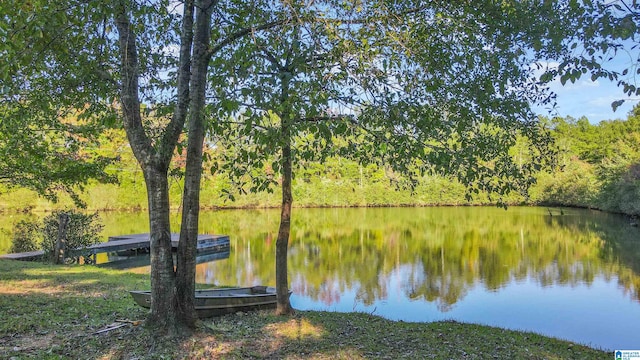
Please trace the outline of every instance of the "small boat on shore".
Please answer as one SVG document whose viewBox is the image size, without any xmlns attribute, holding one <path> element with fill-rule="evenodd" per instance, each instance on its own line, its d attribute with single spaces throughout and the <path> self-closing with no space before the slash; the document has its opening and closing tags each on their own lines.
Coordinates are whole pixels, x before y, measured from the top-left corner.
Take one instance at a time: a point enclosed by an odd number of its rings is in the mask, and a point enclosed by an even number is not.
<svg viewBox="0 0 640 360">
<path fill-rule="evenodd" d="M 260 286 L 254 286 L 252 287 L 222 288 L 218 289 L 196 290 L 195 295 L 195 307 L 198 317 L 203 318 L 222 315 L 236 312 L 272 308 L 276 307 L 276 289 L 272 287 Z M 146 308 L 150 308 L 151 304 L 151 295 L 150 291 L 130 291 L 131 295 L 137 304 Z"/>
</svg>

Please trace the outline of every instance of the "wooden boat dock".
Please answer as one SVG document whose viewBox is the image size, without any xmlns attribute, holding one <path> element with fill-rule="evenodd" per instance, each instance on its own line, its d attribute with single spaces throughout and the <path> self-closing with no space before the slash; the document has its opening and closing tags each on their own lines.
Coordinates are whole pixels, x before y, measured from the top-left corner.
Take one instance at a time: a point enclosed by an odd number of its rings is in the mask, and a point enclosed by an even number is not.
<svg viewBox="0 0 640 360">
<path fill-rule="evenodd" d="M 97 265 L 99 267 L 119 270 L 128 269 L 134 269 L 150 266 L 150 258 L 149 254 L 145 254 L 134 256 L 128 256 L 122 257 L 113 253 L 109 253 L 108 257 L 108 261 Z M 230 256 L 230 251 L 224 251 L 220 252 L 216 251 L 217 252 L 197 253 L 196 256 L 196 264 L 208 263 L 214 261 L 228 259 Z"/>
<path fill-rule="evenodd" d="M 32 261 L 39 260 L 44 254 L 44 252 L 40 250 L 40 251 L 25 252 L 19 253 L 13 253 L 0 255 L 0 259 L 21 260 L 28 261 Z"/>
<path fill-rule="evenodd" d="M 109 237 L 109 241 L 93 245 L 83 249 L 74 249 L 69 251 L 70 258 L 77 254 L 81 254 L 81 256 L 94 256 L 99 253 L 104 253 L 137 250 L 148 250 L 150 247 L 149 233 L 144 234 L 134 234 Z M 200 234 L 198 237 L 198 246 L 197 250 L 199 253 L 212 252 L 220 252 L 229 251 L 230 247 L 229 235 L 218 235 Z M 25 260 L 29 261 L 40 259 L 44 254 L 43 250 L 31 252 L 19 253 L 0 255 L 0 259 Z M 177 250 L 178 244 L 179 234 L 173 233 L 171 236 L 172 248 Z"/>
</svg>

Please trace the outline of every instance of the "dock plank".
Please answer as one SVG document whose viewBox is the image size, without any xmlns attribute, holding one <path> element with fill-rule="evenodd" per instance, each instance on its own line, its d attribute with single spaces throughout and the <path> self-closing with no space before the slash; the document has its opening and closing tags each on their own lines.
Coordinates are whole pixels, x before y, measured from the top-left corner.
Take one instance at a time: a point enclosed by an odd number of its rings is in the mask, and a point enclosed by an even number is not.
<svg viewBox="0 0 640 360">
<path fill-rule="evenodd" d="M 44 252 L 40 250 L 41 251 L 24 252 L 20 253 L 16 253 L 6 254 L 0 255 L 0 259 L 21 260 L 36 260 L 41 258 L 44 254 Z"/>
<path fill-rule="evenodd" d="M 146 249 L 150 248 L 149 233 L 144 234 L 138 234 L 122 235 L 109 237 L 107 242 L 92 245 L 84 249 L 75 249 L 68 251 L 72 255 L 75 253 L 95 255 L 99 253 L 125 251 L 139 249 Z M 230 247 L 229 242 L 229 236 L 225 235 L 220 235 L 198 234 L 198 241 L 199 245 L 198 252 L 228 251 Z M 23 260 L 36 260 L 40 258 L 44 255 L 44 251 L 35 251 L 33 252 L 17 253 L 0 255 L 0 259 Z M 179 234 L 173 233 L 171 237 L 172 248 L 176 249 L 178 246 Z"/>
</svg>

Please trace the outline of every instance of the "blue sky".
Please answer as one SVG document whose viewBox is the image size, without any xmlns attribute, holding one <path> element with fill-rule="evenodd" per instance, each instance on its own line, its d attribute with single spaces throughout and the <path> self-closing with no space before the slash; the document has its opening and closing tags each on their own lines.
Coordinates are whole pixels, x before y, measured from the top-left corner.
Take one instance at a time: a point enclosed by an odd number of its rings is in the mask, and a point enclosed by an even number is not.
<svg viewBox="0 0 640 360">
<path fill-rule="evenodd" d="M 591 123 L 597 123 L 603 120 L 626 119 L 628 112 L 638 103 L 640 98 L 636 97 L 629 98 L 622 92 L 622 88 L 618 88 L 615 83 L 603 79 L 599 79 L 594 82 L 590 81 L 590 76 L 585 76 L 573 84 L 569 82 L 562 86 L 559 80 L 555 80 L 551 85 L 551 89 L 557 94 L 557 107 L 552 115 L 567 116 L 571 116 L 577 119 L 583 116 L 587 117 Z M 623 99 L 628 99 L 614 113 L 611 106 L 611 102 Z M 536 107 L 535 110 L 539 115 L 550 116 L 547 108 Z"/>
<path fill-rule="evenodd" d="M 548 116 L 571 116 L 577 119 L 583 116 L 587 117 L 591 123 L 597 123 L 603 120 L 626 119 L 630 110 L 640 102 L 640 96 L 629 97 L 624 94 L 621 87 L 617 87 L 617 81 L 613 82 L 606 79 L 600 79 L 591 82 L 591 75 L 587 73 L 574 83 L 568 82 L 563 86 L 558 78 L 550 84 L 551 89 L 557 94 L 557 107 L 554 113 L 550 114 L 548 109 L 534 106 L 534 111 L 541 115 Z M 621 73 L 625 68 L 629 68 L 629 74 L 623 78 L 638 87 L 640 87 L 640 74 L 636 71 L 640 65 L 640 48 L 634 48 L 635 42 L 627 41 L 624 48 L 617 51 L 611 60 L 602 64 L 606 68 Z M 611 106 L 612 102 L 625 99 L 624 103 L 614 112 Z M 549 62 L 548 67 L 557 67 L 558 63 Z"/>
</svg>

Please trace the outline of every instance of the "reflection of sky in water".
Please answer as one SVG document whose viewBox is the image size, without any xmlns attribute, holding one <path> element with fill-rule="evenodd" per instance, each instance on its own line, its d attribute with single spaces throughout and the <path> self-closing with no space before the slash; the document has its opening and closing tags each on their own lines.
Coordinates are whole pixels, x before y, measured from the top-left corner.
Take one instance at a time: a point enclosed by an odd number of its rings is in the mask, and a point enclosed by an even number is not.
<svg viewBox="0 0 640 360">
<path fill-rule="evenodd" d="M 541 286 L 533 279 L 513 281 L 497 291 L 490 291 L 480 284 L 468 289 L 465 296 L 456 303 L 444 309 L 437 301 L 412 300 L 407 297 L 408 289 L 403 289 L 403 279 L 409 275 L 405 268 L 396 271 L 387 280 L 388 296 L 367 306 L 357 299 L 357 285 L 339 293 L 339 300 L 330 304 L 294 294 L 291 299 L 293 307 L 300 310 L 321 310 L 343 312 L 355 311 L 375 314 L 389 319 L 411 322 L 426 322 L 444 320 L 453 320 L 535 332 L 610 350 L 637 348 L 640 344 L 640 308 L 639 303 L 626 296 L 617 285 L 617 279 L 607 280 L 598 275 L 591 284 Z"/>
</svg>

